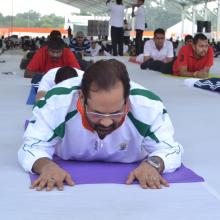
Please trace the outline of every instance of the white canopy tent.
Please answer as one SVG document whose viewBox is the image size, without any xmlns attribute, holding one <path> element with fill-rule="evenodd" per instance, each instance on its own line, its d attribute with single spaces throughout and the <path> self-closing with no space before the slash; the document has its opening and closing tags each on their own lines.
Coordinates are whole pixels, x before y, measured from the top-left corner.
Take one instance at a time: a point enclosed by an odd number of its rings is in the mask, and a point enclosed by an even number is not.
<svg viewBox="0 0 220 220">
<path fill-rule="evenodd" d="M 159 6 L 162 4 L 169 4 L 170 7 L 174 7 L 174 10 L 179 9 L 182 14 L 182 25 L 181 29 L 182 31 L 181 35 L 183 36 L 184 32 L 184 28 L 185 24 L 184 21 L 186 17 L 186 10 L 190 7 L 192 7 L 192 14 L 190 15 L 192 19 L 192 25 L 191 34 L 194 34 L 193 31 L 195 29 L 196 15 L 195 17 L 196 11 L 196 10 L 195 6 L 199 4 L 204 3 L 205 5 L 205 15 L 204 19 L 207 20 L 207 4 L 208 2 L 212 2 L 215 0 L 154 0 L 156 1 L 149 0 L 145 0 L 145 5 L 153 3 L 158 5 Z M 94 1 L 86 0 L 56 0 L 78 8 L 92 14 L 93 15 L 106 15 L 106 9 L 105 0 L 92 0 Z M 217 28 L 216 32 L 219 33 L 220 31 L 220 0 L 216 0 L 218 6 L 217 21 Z M 128 8 L 137 1 L 133 0 L 124 0 L 123 2 Z M 217 38 L 220 38 L 220 35 L 217 35 Z"/>
</svg>

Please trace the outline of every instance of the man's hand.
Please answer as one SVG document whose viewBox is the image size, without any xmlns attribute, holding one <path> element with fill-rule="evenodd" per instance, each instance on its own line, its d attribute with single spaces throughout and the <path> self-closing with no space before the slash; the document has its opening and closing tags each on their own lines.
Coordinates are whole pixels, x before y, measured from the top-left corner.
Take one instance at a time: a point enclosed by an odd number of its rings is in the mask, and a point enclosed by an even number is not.
<svg viewBox="0 0 220 220">
<path fill-rule="evenodd" d="M 66 185 L 73 186 L 74 184 L 74 183 L 69 173 L 68 173 L 53 162 L 51 161 L 44 164 L 44 165 L 39 173 L 40 173 L 40 175 L 38 179 L 32 183 L 31 187 L 30 188 L 34 189 L 35 187 L 37 191 L 41 191 L 42 189 L 46 188 L 46 191 L 50 191 L 55 187 L 57 187 L 58 190 L 63 190 L 64 185 L 64 181 L 68 184 Z"/>
<path fill-rule="evenodd" d="M 163 59 L 163 62 L 165 63 L 169 63 L 174 59 L 172 58 L 165 57 L 167 58 Z"/>
<path fill-rule="evenodd" d="M 131 172 L 126 182 L 126 184 L 132 184 L 135 179 L 137 179 L 139 182 L 140 186 L 144 189 L 150 188 L 151 189 L 160 189 L 162 185 L 166 187 L 170 186 L 169 185 L 167 181 L 162 177 L 156 169 L 146 162 L 142 162 L 136 169 Z"/>
<path fill-rule="evenodd" d="M 207 78 L 209 75 L 209 73 L 204 71 L 198 71 L 194 72 L 193 76 L 199 78 Z"/>
</svg>

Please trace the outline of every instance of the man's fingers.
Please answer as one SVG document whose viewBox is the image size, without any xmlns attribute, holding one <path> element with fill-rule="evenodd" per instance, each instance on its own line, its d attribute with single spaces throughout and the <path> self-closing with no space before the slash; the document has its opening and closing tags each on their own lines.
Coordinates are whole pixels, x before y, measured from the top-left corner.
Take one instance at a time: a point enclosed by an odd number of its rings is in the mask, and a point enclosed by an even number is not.
<svg viewBox="0 0 220 220">
<path fill-rule="evenodd" d="M 133 183 L 133 182 L 135 179 L 136 178 L 134 172 L 131 172 L 129 175 L 128 180 L 127 178 L 126 184 L 130 184 Z"/>
<path fill-rule="evenodd" d="M 37 181 L 36 179 L 31 185 L 30 188 L 33 189 L 36 187 L 37 187 L 41 180 L 40 176 L 38 179 L 37 177 Z"/>
<path fill-rule="evenodd" d="M 69 173 L 66 173 L 65 181 L 67 184 L 67 185 L 71 186 L 75 185 L 74 180 L 73 182 L 72 178 Z"/>
<path fill-rule="evenodd" d="M 142 177 L 138 179 L 140 186 L 144 189 L 148 188 L 147 183 L 148 180 L 147 177 Z"/>
<path fill-rule="evenodd" d="M 41 179 L 41 180 L 37 187 L 37 191 L 41 191 L 44 187 L 45 189 L 46 183 L 47 185 L 47 180 L 43 179 Z"/>
<path fill-rule="evenodd" d="M 159 178 L 154 178 L 154 185 L 155 185 L 157 189 L 161 189 L 161 187 L 160 178 L 158 177 Z"/>
<path fill-rule="evenodd" d="M 160 178 L 160 182 L 163 186 L 168 187 L 169 187 L 169 183 L 161 176 Z"/>
<path fill-rule="evenodd" d="M 51 191 L 56 184 L 56 180 L 54 178 L 50 178 L 49 180 L 48 178 L 47 184 L 46 191 Z"/>
<path fill-rule="evenodd" d="M 63 181 L 57 181 L 56 186 L 57 184 L 57 189 L 60 191 L 62 191 L 64 187 Z"/>
<path fill-rule="evenodd" d="M 150 189 L 155 189 L 156 187 L 155 186 L 153 177 L 148 177 L 147 180 L 147 184 Z"/>
</svg>

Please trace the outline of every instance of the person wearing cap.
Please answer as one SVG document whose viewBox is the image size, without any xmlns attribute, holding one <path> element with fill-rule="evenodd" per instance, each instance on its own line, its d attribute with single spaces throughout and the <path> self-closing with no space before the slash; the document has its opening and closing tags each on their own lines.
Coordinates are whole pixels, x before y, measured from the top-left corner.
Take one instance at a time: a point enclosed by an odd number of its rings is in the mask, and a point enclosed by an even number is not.
<svg viewBox="0 0 220 220">
<path fill-rule="evenodd" d="M 68 66 L 79 69 L 80 67 L 78 62 L 74 55 L 69 48 L 65 48 L 65 45 L 62 39 L 57 37 L 53 38 L 54 37 L 48 39 L 47 45 L 44 46 L 37 51 L 30 62 L 26 69 L 27 75 L 32 78 L 35 74 L 39 74 L 39 73 L 43 75 L 51 69 L 57 67 Z"/>
<path fill-rule="evenodd" d="M 79 31 L 78 33 L 77 31 L 75 38 L 70 39 L 70 43 L 69 46 L 72 52 L 74 52 L 76 54 L 80 53 L 82 57 L 83 56 L 90 55 L 90 42 L 89 40 L 85 38 L 85 36 L 83 32 Z"/>
<path fill-rule="evenodd" d="M 84 74 L 82 78 L 76 77 L 66 80 L 52 88 L 43 99 L 39 100 L 33 109 L 33 116 L 25 132 L 23 142 L 18 153 L 18 158 L 21 165 L 25 171 L 36 173 L 40 175 L 31 187 L 40 190 L 45 189 L 49 191 L 56 187 L 60 190 L 63 190 L 64 182 L 72 186 L 74 181 L 68 172 L 60 167 L 52 159 L 54 154 L 65 160 L 96 161 L 128 163 L 138 162 L 137 168 L 132 171 L 125 181 L 126 184 L 131 184 L 136 178 L 142 188 L 160 189 L 163 186 L 168 186 L 168 182 L 161 176 L 162 173 L 171 172 L 181 166 L 181 158 L 183 151 L 182 146 L 174 140 L 174 130 L 168 113 L 164 105 L 159 97 L 147 89 L 136 83 L 130 81 L 128 73 L 125 65 L 115 59 L 101 60 L 93 64 Z"/>
</svg>

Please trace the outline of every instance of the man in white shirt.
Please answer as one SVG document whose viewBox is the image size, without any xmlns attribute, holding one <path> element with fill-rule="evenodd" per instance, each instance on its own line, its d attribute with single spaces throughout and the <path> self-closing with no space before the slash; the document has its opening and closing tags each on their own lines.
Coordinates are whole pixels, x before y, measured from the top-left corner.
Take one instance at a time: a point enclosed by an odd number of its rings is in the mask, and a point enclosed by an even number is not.
<svg viewBox="0 0 220 220">
<path fill-rule="evenodd" d="M 144 61 L 141 65 L 141 69 L 146 69 L 148 68 L 152 70 L 159 71 L 165 66 L 163 65 L 169 65 L 172 63 L 174 55 L 173 46 L 172 42 L 165 40 L 165 32 L 163 29 L 159 28 L 154 31 L 154 38 L 150 40 L 146 41 L 145 45 L 144 46 Z"/>
<path fill-rule="evenodd" d="M 90 50 L 91 56 L 99 56 L 99 52 L 102 47 L 97 43 L 97 42 L 93 41 L 92 40 Z"/>
<path fill-rule="evenodd" d="M 124 19 L 124 28 L 123 26 L 124 32 L 124 44 L 127 45 L 130 43 L 130 31 L 132 30 L 131 26 L 127 21 L 127 19 Z"/>
<path fill-rule="evenodd" d="M 145 10 L 144 4 L 145 0 L 137 0 L 137 4 L 133 5 L 132 8 L 132 17 L 134 17 L 136 18 L 135 21 L 136 38 L 135 40 L 136 50 L 136 54 L 137 56 L 142 53 L 142 43 L 143 45 L 142 39 L 143 33 L 145 29 Z M 135 7 L 137 7 L 139 8 L 135 11 L 134 12 Z"/>
<path fill-rule="evenodd" d="M 131 172 L 127 179 L 126 183 L 131 184 L 136 178 L 142 188 L 160 189 L 162 185 L 168 186 L 167 182 L 161 175 L 161 173 L 168 172 L 172 172 L 181 165 L 182 146 L 175 141 L 173 137 L 174 132 L 173 127 L 168 114 L 160 98 L 150 91 L 135 83 L 130 81 L 126 66 L 122 63 L 114 59 L 109 60 L 101 60 L 92 65 L 84 74 L 82 79 L 77 77 L 66 80 L 59 84 L 49 91 L 43 99 L 39 100 L 33 109 L 33 116 L 25 132 L 23 143 L 18 153 L 19 162 L 26 171 L 38 173 L 40 176 L 31 186 L 40 190 L 45 188 L 49 191 L 54 187 L 62 190 L 64 181 L 69 185 L 73 185 L 74 183 L 70 175 L 52 160 L 54 153 L 65 160 L 98 161 L 127 163 L 140 162 L 139 166 Z"/>
<path fill-rule="evenodd" d="M 123 23 L 125 6 L 123 5 L 122 0 L 116 0 L 116 3 L 112 2 L 110 1 L 112 0 L 107 0 L 106 3 L 109 13 L 110 11 L 110 16 L 111 34 L 112 46 L 113 52 L 113 56 L 117 56 L 118 55 L 123 56 Z"/>
<path fill-rule="evenodd" d="M 62 67 L 54 68 L 48 71 L 42 78 L 39 84 L 38 91 L 37 89 L 36 101 L 37 101 L 43 97 L 44 97 L 48 90 L 49 90 L 57 84 L 65 80 L 70 78 L 80 76 L 81 78 L 84 72 L 78 69 L 66 66 L 64 67 Z"/>
</svg>

